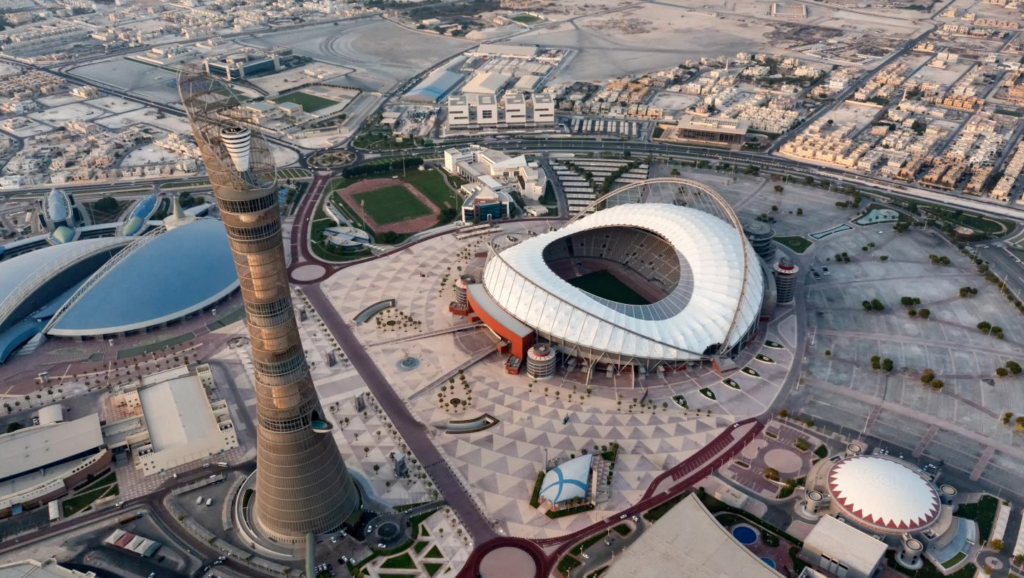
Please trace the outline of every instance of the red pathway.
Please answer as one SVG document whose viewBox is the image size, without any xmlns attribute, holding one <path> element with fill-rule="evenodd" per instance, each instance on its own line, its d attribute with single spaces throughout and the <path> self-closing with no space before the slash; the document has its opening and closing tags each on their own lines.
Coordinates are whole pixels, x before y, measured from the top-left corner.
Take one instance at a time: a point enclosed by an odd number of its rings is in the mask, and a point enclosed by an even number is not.
<svg viewBox="0 0 1024 578">
<path fill-rule="evenodd" d="M 644 496 L 637 504 L 587 528 L 559 538 L 531 540 L 521 538 L 499 537 L 478 546 L 472 553 L 459 574 L 459 578 L 477 578 L 483 555 L 499 547 L 514 547 L 527 552 L 537 563 L 537 577 L 548 577 L 559 561 L 575 544 L 589 536 L 606 531 L 621 521 L 622 516 L 639 515 L 682 494 L 714 471 L 727 463 L 761 432 L 764 426 L 753 417 L 732 425 L 709 444 L 688 459 L 658 476 L 650 486 Z M 547 554 L 541 547 L 558 546 Z"/>
</svg>

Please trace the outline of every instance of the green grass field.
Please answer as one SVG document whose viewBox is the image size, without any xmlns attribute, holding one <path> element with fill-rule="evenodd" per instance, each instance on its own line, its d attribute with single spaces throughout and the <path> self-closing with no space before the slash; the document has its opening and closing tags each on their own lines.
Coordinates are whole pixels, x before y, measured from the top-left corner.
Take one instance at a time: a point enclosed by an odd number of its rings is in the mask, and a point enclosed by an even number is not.
<svg viewBox="0 0 1024 578">
<path fill-rule="evenodd" d="M 537 22 L 541 20 L 541 18 L 528 14 L 521 14 L 513 17 L 512 18 L 514 21 L 526 24 L 531 24 Z"/>
<path fill-rule="evenodd" d="M 403 186 L 396 185 L 357 194 L 354 198 L 377 223 L 383 225 L 404 221 L 430 214 L 430 210 L 425 205 Z"/>
<path fill-rule="evenodd" d="M 456 208 L 461 202 L 456 193 L 449 188 L 439 170 L 409 172 L 402 180 L 411 184 L 426 196 L 440 210 L 447 208 Z"/>
<path fill-rule="evenodd" d="M 599 297 L 620 303 L 632 305 L 645 305 L 651 303 L 609 272 L 601 270 L 587 274 L 567 281 L 572 285 Z"/>
<path fill-rule="evenodd" d="M 311 172 L 305 169 L 299 168 L 287 168 L 278 170 L 278 178 L 293 179 L 307 178 L 311 176 Z"/>
<path fill-rule="evenodd" d="M 300 104 L 305 112 L 310 113 L 337 104 L 338 102 L 300 91 L 280 96 L 274 99 L 277 104 L 290 103 Z"/>
<path fill-rule="evenodd" d="M 812 242 L 803 237 L 797 236 L 791 236 L 789 237 L 775 237 L 774 240 L 798 253 L 802 253 L 812 246 Z"/>
</svg>

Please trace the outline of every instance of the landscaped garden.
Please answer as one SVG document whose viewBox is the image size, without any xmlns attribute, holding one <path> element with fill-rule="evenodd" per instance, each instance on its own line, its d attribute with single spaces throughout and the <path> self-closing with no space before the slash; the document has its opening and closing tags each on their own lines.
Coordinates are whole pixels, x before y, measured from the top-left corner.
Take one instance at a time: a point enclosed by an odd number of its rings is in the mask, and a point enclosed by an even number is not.
<svg viewBox="0 0 1024 578">
<path fill-rule="evenodd" d="M 88 510 L 95 501 L 105 497 L 119 496 L 119 488 L 116 480 L 116 476 L 112 471 L 99 479 L 89 482 L 77 489 L 72 497 L 62 500 L 62 510 L 65 518 L 81 511 Z"/>
<path fill-rule="evenodd" d="M 809 240 L 801 236 L 784 236 L 782 237 L 775 237 L 774 241 L 779 243 L 787 247 L 797 253 L 803 253 L 812 246 L 812 242 Z"/>
</svg>

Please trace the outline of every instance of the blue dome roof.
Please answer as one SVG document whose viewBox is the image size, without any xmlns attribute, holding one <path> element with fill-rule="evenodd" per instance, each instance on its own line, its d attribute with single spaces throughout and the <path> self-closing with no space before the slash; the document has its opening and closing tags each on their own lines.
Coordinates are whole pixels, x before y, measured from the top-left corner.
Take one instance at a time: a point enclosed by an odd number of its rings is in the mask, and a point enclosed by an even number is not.
<svg viewBox="0 0 1024 578">
<path fill-rule="evenodd" d="M 48 271 L 58 271 L 62 263 L 78 255 L 82 255 L 122 245 L 125 241 L 112 238 L 84 239 L 78 242 L 66 245 L 49 246 L 13 257 L 8 260 L 0 262 L 0 305 L 13 295 L 23 283 L 30 283 Z"/>
<path fill-rule="evenodd" d="M 75 233 L 74 229 L 62 225 L 52 232 L 49 237 L 52 243 L 57 245 L 69 243 L 74 240 Z"/>
<path fill-rule="evenodd" d="M 136 204 L 122 228 L 121 234 L 125 236 L 132 236 L 139 233 L 150 216 L 155 212 L 157 199 L 156 195 L 150 195 L 140 200 Z"/>
<path fill-rule="evenodd" d="M 47 214 L 51 223 L 56 224 L 69 220 L 70 215 L 70 201 L 64 191 L 59 189 L 54 189 L 47 195 Z"/>
<path fill-rule="evenodd" d="M 216 302 L 231 293 L 239 284 L 225 229 L 221 222 L 213 219 L 202 219 L 173 229 L 124 250 L 129 252 L 97 273 L 67 309 L 55 318 L 47 333 L 59 336 L 77 336 L 100 335 L 137 330 L 179 319 Z"/>
</svg>

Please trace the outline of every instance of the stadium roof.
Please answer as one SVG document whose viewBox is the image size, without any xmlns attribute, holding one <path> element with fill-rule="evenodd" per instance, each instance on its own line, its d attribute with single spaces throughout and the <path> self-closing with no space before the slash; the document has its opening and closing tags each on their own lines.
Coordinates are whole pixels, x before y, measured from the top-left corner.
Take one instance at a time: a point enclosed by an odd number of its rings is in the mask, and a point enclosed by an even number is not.
<svg viewBox="0 0 1024 578">
<path fill-rule="evenodd" d="M 744 271 L 744 253 L 755 255 L 747 240 L 726 221 L 697 209 L 665 204 L 631 204 L 612 207 L 588 216 L 555 231 L 532 237 L 495 255 L 486 265 L 483 282 L 494 301 L 514 317 L 556 341 L 630 358 L 657 360 L 698 360 L 711 345 L 735 346 L 757 318 L 763 297 L 764 279 L 757 258 L 747 258 Z M 659 235 L 675 249 L 680 262 L 689 273 L 667 297 L 647 305 L 628 305 L 601 298 L 577 288 L 557 275 L 543 259 L 543 250 L 553 242 L 583 231 L 616 227 L 641 229 Z"/>
<path fill-rule="evenodd" d="M 737 541 L 728 529 L 724 528 L 692 493 L 651 526 L 648 527 L 632 546 L 623 553 L 604 575 L 608 578 L 662 578 L 666 576 L 697 577 L 781 578 L 781 574 L 766 565 L 758 556 Z"/>
<path fill-rule="evenodd" d="M 57 224 L 66 221 L 70 218 L 70 201 L 66 193 L 62 190 L 58 189 L 54 189 L 46 196 L 47 216 L 52 224 Z"/>
<path fill-rule="evenodd" d="M 65 225 L 61 225 L 54 230 L 49 236 L 50 243 L 57 245 L 65 244 L 69 243 L 75 239 L 75 230 Z"/>
<path fill-rule="evenodd" d="M 442 99 L 463 79 L 463 75 L 459 73 L 443 69 L 438 69 L 431 73 L 412 89 L 407 93 L 406 98 L 410 99 L 434 102 L 438 102 Z"/>
<path fill-rule="evenodd" d="M 215 219 L 201 219 L 159 234 L 140 237 L 114 260 L 110 261 L 83 286 L 48 326 L 46 333 L 55 336 L 89 336 L 110 334 L 141 329 L 177 319 L 215 303 L 232 292 L 239 284 L 224 225 Z"/>
<path fill-rule="evenodd" d="M 4 324 L 3 312 L 10 306 L 14 306 L 19 299 L 19 295 L 33 286 L 41 284 L 63 270 L 67 263 L 125 244 L 124 239 L 110 238 L 98 238 L 79 241 L 71 244 L 51 246 L 19 255 L 8 260 L 0 261 L 0 325 Z"/>
<path fill-rule="evenodd" d="M 590 477 L 590 473 L 593 456 L 589 454 L 585 454 L 554 467 L 545 474 L 541 486 L 540 496 L 554 504 L 558 504 L 573 499 L 586 497 Z"/>
<path fill-rule="evenodd" d="M 136 203 L 129 216 L 122 227 L 121 234 L 125 236 L 133 236 L 140 232 L 149 217 L 155 212 L 157 199 L 156 195 L 149 195 Z"/>
<path fill-rule="evenodd" d="M 42 425 L 25 428 L 9 434 L 0 435 L 0 481 L 29 473 L 104 445 L 98 413 L 81 418 L 50 425 Z"/>
<path fill-rule="evenodd" d="M 870 528 L 891 533 L 915 532 L 931 525 L 936 519 L 940 510 L 939 496 L 934 486 L 922 473 L 903 462 L 892 458 L 879 456 L 857 456 L 838 461 L 828 474 L 829 490 L 834 500 L 849 517 Z"/>
</svg>

